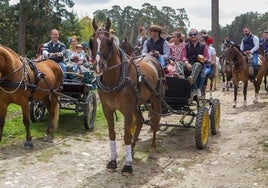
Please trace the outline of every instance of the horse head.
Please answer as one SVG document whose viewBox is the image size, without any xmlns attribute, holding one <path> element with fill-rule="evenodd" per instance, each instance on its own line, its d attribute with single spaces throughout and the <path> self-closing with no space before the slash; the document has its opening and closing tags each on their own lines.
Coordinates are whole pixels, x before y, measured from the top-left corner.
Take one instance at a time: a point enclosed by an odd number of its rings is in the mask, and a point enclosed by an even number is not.
<svg viewBox="0 0 268 188">
<path fill-rule="evenodd" d="M 109 31 L 111 27 L 111 22 L 109 18 L 107 18 L 107 21 L 105 27 L 104 25 L 99 27 L 96 22 L 94 17 L 92 24 L 95 32 L 94 33 L 89 42 L 91 51 L 92 51 L 92 55 L 94 59 L 94 68 L 96 75 L 96 76 L 100 76 L 106 71 L 108 66 L 108 62 L 110 61 L 112 55 L 113 49 L 115 46 L 114 42 L 114 38 L 110 35 Z"/>
</svg>

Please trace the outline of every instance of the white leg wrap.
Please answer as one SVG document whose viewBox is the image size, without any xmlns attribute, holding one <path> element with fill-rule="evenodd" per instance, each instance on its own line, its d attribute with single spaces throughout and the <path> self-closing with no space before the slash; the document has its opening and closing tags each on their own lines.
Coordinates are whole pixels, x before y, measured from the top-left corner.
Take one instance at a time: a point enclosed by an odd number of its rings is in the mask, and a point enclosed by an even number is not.
<svg viewBox="0 0 268 188">
<path fill-rule="evenodd" d="M 132 152 L 131 145 L 126 145 L 126 165 L 131 165 L 132 163 Z"/>
<path fill-rule="evenodd" d="M 111 156 L 110 155 L 111 160 L 116 160 L 117 156 L 116 147 L 116 142 L 114 141 L 110 141 L 110 144 Z"/>
</svg>

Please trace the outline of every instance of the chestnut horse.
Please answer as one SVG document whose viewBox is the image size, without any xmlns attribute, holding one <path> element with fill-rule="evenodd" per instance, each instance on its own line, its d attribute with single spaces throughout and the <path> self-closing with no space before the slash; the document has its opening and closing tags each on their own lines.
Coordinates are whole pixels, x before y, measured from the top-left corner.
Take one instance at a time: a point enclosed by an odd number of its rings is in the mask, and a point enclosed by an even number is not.
<svg viewBox="0 0 268 188">
<path fill-rule="evenodd" d="M 107 22 L 105 27 L 98 27 L 94 18 L 92 24 L 95 32 L 90 42 L 90 46 L 94 59 L 94 70 L 97 78 L 98 92 L 102 106 L 104 115 L 108 125 L 111 153 L 109 162 L 107 165 L 107 170 L 114 171 L 117 167 L 116 135 L 114 119 L 113 113 L 118 110 L 124 115 L 124 140 L 126 151 L 125 164 L 121 171 L 124 176 L 132 173 L 132 153 L 134 148 L 144 121 L 139 107 L 142 103 L 149 108 L 150 116 L 151 128 L 153 132 L 152 145 L 154 150 L 156 147 L 156 134 L 159 125 L 161 108 L 161 101 L 158 96 L 164 96 L 165 91 L 164 74 L 159 62 L 155 58 L 151 57 L 132 58 L 128 60 L 115 43 L 109 32 L 112 23 L 108 17 Z M 145 103 L 150 101 L 150 105 Z"/>
<path fill-rule="evenodd" d="M 48 110 L 49 116 L 49 124 L 47 129 L 46 140 L 50 140 L 52 137 L 53 130 L 57 128 L 58 124 L 59 114 L 59 105 L 58 101 L 59 95 L 55 90 L 59 88 L 63 78 L 63 73 L 61 69 L 57 63 L 51 60 L 45 60 L 35 64 L 36 66 L 29 60 L 21 58 L 12 50 L 4 46 L 0 45 L 0 115 L 0 142 L 2 139 L 2 137 L 5 120 L 6 115 L 9 104 L 14 103 L 21 106 L 23 117 L 23 122 L 25 126 L 26 130 L 26 141 L 24 145 L 27 149 L 33 147 L 31 135 L 30 130 L 30 118 L 29 101 L 33 99 L 36 100 L 42 100 L 46 106 Z"/>
<path fill-rule="evenodd" d="M 268 93 L 267 82 L 268 68 L 268 56 L 265 54 L 264 45 L 262 44 L 259 45 L 258 53 L 263 56 L 265 60 L 266 68 L 267 68 L 265 73 L 264 76 L 264 84 L 266 92 Z"/>
<path fill-rule="evenodd" d="M 240 50 L 239 46 L 235 45 L 231 45 L 231 46 L 225 49 L 224 53 L 225 57 L 225 61 L 229 62 L 233 61 L 233 67 L 232 72 L 234 88 L 234 98 L 233 105 L 234 109 L 236 106 L 237 100 L 238 86 L 240 80 L 244 83 L 243 91 L 244 99 L 243 107 L 246 107 L 247 103 L 247 96 L 246 98 L 249 78 L 249 69 L 247 56 Z M 264 63 L 264 57 L 260 55 L 259 56 L 258 61 L 259 59 L 258 65 L 259 63 L 258 73 L 255 80 L 254 78 L 252 81 L 255 89 L 255 96 L 253 102 L 253 103 L 257 103 L 258 101 L 258 96 L 260 88 L 260 85 L 262 81 L 264 75 L 266 71 L 266 63 Z"/>
</svg>

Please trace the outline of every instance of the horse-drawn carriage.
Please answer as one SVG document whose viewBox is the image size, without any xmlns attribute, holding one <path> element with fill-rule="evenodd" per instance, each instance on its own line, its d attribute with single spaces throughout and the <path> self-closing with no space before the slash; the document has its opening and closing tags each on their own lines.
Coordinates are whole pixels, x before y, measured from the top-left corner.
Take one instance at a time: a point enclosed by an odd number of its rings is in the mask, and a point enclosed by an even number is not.
<svg viewBox="0 0 268 188">
<path fill-rule="evenodd" d="M 161 123 L 161 125 L 172 126 L 177 126 L 181 125 L 187 128 L 194 127 L 195 129 L 195 137 L 196 145 L 198 149 L 204 149 L 208 143 L 209 130 L 211 131 L 212 135 L 216 135 L 219 131 L 220 119 L 220 103 L 219 99 L 215 98 L 215 99 L 211 98 L 207 99 L 202 98 L 202 99 L 197 96 L 197 92 L 191 84 L 186 79 L 182 79 L 174 77 L 166 77 L 167 89 L 165 94 L 164 101 L 162 107 L 162 112 L 165 115 L 174 114 L 182 116 L 178 123 L 174 124 L 169 124 L 169 122 Z M 194 126 L 192 125 L 194 122 Z"/>
<path fill-rule="evenodd" d="M 76 79 L 64 79 L 60 87 L 60 109 L 72 110 L 78 113 L 83 112 L 84 125 L 86 130 L 93 130 L 96 115 L 97 103 L 96 95 L 93 91 L 94 87 L 93 86 L 94 81 L 95 83 L 95 78 L 92 79 L 90 84 L 84 82 L 84 76 L 78 73 L 74 73 L 71 72 L 67 73 Z M 33 122 L 38 122 L 43 120 L 45 113 L 46 108 L 42 101 L 35 100 L 31 102 L 30 107 L 30 117 Z"/>
</svg>

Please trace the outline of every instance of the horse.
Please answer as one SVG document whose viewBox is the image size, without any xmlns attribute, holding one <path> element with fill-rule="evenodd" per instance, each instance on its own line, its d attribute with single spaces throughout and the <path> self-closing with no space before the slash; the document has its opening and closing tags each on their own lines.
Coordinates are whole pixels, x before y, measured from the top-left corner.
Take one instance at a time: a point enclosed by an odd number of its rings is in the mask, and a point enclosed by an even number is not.
<svg viewBox="0 0 268 188">
<path fill-rule="evenodd" d="M 27 149 L 33 148 L 32 139 L 30 131 L 30 110 L 29 101 L 34 100 L 42 100 L 46 106 L 49 114 L 49 124 L 44 138 L 46 142 L 51 140 L 53 131 L 57 128 L 59 117 L 59 95 L 56 91 L 59 87 L 63 79 L 63 72 L 57 63 L 51 60 L 45 60 L 35 63 L 25 58 L 21 57 L 8 47 L 0 45 L 0 116 L 0 141 L 1 143 L 7 110 L 9 104 L 14 103 L 22 107 L 23 123 L 26 129 L 26 141 L 23 146 Z"/>
<path fill-rule="evenodd" d="M 244 100 L 243 107 L 246 107 L 247 103 L 247 96 L 246 98 L 247 92 L 248 82 L 250 78 L 249 77 L 249 69 L 248 60 L 247 56 L 243 53 L 238 45 L 231 45 L 231 46 L 225 49 L 224 53 L 225 57 L 225 61 L 229 62 L 233 62 L 232 74 L 233 78 L 234 90 L 234 95 L 233 108 L 237 107 L 236 106 L 237 100 L 238 86 L 240 80 L 244 83 L 243 90 Z M 260 88 L 260 85 L 267 68 L 266 66 L 267 66 L 264 62 L 264 57 L 260 55 L 259 56 L 259 60 L 258 64 L 260 65 L 258 70 L 258 74 L 256 76 L 256 81 L 255 78 L 251 80 L 254 85 L 255 91 L 255 96 L 253 102 L 254 104 L 258 102 L 258 96 Z"/>
<path fill-rule="evenodd" d="M 264 45 L 261 43 L 259 46 L 258 53 L 263 56 L 265 60 L 265 64 L 267 65 L 266 67 L 267 67 L 266 71 L 264 75 L 264 82 L 265 90 L 268 94 L 267 79 L 268 71 L 268 57 L 265 53 L 264 49 Z"/>
<path fill-rule="evenodd" d="M 127 39 L 126 37 L 124 40 L 123 39 L 120 45 L 120 48 L 130 57 L 135 56 L 135 52 L 133 47 Z"/>
<path fill-rule="evenodd" d="M 225 61 L 225 57 L 223 53 L 219 58 L 220 68 L 221 66 L 220 70 L 220 74 L 222 77 L 223 84 L 222 89 L 223 92 L 228 91 L 229 91 L 229 90 L 232 86 L 232 81 L 231 83 L 232 77 L 232 62 L 230 61 Z"/>
<path fill-rule="evenodd" d="M 117 167 L 116 136 L 114 118 L 113 114 L 117 109 L 124 115 L 124 140 L 126 151 L 125 163 L 121 171 L 122 175 L 128 175 L 132 173 L 132 159 L 133 150 L 138 139 L 144 120 L 139 107 L 142 103 L 149 109 L 150 115 L 151 129 L 153 133 L 152 140 L 152 151 L 155 151 L 156 147 L 156 133 L 159 129 L 159 124 L 161 116 L 161 102 L 160 97 L 164 97 L 166 88 L 164 73 L 159 62 L 153 57 L 148 56 L 144 57 L 134 58 L 127 59 L 122 51 L 118 48 L 113 39 L 108 32 L 111 26 L 111 22 L 108 17 L 105 26 L 99 27 L 93 18 L 92 24 L 95 32 L 90 41 L 90 46 L 94 60 L 93 66 L 97 80 L 99 98 L 102 104 L 103 112 L 108 125 L 110 144 L 110 160 L 106 167 L 108 171 L 114 171 Z"/>
<path fill-rule="evenodd" d="M 138 46 L 133 47 L 129 40 L 128 41 L 126 37 L 122 42 L 120 46 L 120 47 L 129 57 L 133 57 L 140 56 L 142 53 L 142 46 L 138 47 Z"/>
</svg>

